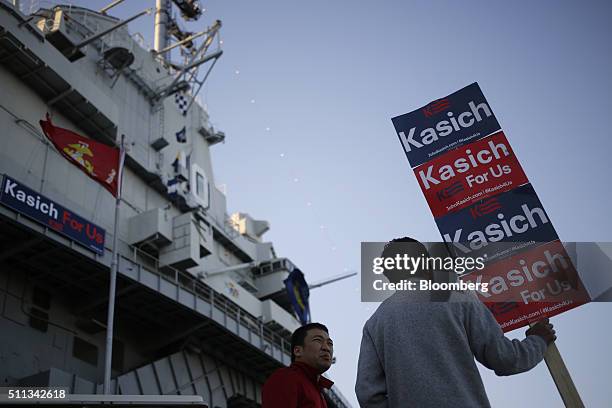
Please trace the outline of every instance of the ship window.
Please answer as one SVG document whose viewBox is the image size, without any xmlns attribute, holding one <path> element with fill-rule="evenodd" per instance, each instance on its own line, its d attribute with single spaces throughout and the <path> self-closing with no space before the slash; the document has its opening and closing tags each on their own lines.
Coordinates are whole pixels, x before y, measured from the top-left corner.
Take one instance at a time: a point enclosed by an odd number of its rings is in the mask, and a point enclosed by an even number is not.
<svg viewBox="0 0 612 408">
<path fill-rule="evenodd" d="M 205 189 L 204 178 L 202 174 L 198 173 L 196 173 L 196 192 L 199 197 L 204 198 Z"/>
<path fill-rule="evenodd" d="M 30 308 L 29 323 L 30 327 L 42 332 L 47 332 L 48 328 L 48 319 L 49 317 L 47 312 L 34 308 Z"/>
<path fill-rule="evenodd" d="M 191 195 L 197 204 L 207 210 L 209 206 L 209 183 L 206 175 L 204 171 L 195 163 L 191 165 L 190 177 Z"/>
<path fill-rule="evenodd" d="M 78 337 L 74 337 L 73 348 L 73 357 L 93 365 L 97 367 L 98 361 L 98 347 Z"/>
</svg>

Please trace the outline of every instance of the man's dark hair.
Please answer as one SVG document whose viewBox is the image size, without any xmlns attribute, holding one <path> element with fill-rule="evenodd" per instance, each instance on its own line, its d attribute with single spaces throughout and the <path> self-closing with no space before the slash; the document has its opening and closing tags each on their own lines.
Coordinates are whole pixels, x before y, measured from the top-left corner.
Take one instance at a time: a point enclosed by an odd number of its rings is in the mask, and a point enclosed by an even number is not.
<svg viewBox="0 0 612 408">
<path fill-rule="evenodd" d="M 308 331 L 312 329 L 319 329 L 329 334 L 329 332 L 326 326 L 320 323 L 309 323 L 302 326 L 295 330 L 292 335 L 291 340 L 291 362 L 293 363 L 295 359 L 294 352 L 294 348 L 297 346 L 304 346 L 304 342 Z"/>
<path fill-rule="evenodd" d="M 395 238 L 386 244 L 381 255 L 382 258 L 393 258 L 397 255 L 402 255 L 406 254 L 413 257 L 417 257 L 423 255 L 427 257 L 428 256 L 428 252 L 425 246 L 419 241 L 409 237 L 403 237 L 399 238 Z M 405 271 L 399 271 L 395 269 L 391 270 L 384 269 L 383 274 L 390 281 L 388 282 L 396 283 L 409 277 Z M 411 276 L 424 278 L 427 271 L 420 270 Z"/>
</svg>

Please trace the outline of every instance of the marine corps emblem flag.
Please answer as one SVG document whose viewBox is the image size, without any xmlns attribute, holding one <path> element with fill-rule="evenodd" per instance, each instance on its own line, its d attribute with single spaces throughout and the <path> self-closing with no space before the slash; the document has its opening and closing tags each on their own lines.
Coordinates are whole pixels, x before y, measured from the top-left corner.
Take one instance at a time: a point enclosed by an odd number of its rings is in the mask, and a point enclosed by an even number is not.
<svg viewBox="0 0 612 408">
<path fill-rule="evenodd" d="M 120 175 L 123 159 L 120 148 L 116 147 L 112 147 L 92 140 L 67 129 L 54 126 L 51 121 L 49 114 L 47 113 L 46 120 L 41 120 L 40 125 L 45 135 L 52 143 L 61 154 L 79 168 L 90 177 L 98 182 L 112 194 L 116 197 L 118 196 Z"/>
</svg>

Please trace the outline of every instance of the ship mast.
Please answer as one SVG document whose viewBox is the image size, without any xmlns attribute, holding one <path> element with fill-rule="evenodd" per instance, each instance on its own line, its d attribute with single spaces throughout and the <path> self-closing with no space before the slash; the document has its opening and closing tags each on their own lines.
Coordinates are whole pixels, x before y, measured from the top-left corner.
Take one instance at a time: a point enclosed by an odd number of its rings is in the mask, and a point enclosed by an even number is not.
<svg viewBox="0 0 612 408">
<path fill-rule="evenodd" d="M 209 50 L 214 40 L 218 36 L 222 21 L 216 20 L 213 25 L 199 32 L 189 32 L 180 27 L 172 15 L 172 2 L 178 9 L 183 19 L 189 21 L 194 21 L 199 19 L 202 13 L 198 0 L 156 0 L 155 17 L 154 46 L 155 55 L 169 68 L 174 72 L 174 79 L 170 85 L 162 89 L 158 89 L 154 98 L 154 105 L 158 104 L 166 97 L 177 92 L 192 91 L 187 95 L 185 112 L 190 108 L 219 57 L 223 54 L 221 49 Z M 183 64 L 174 63 L 171 59 L 170 50 L 180 47 L 184 60 Z M 208 68 L 203 76 L 199 76 L 199 67 L 209 61 L 213 61 Z M 195 40 L 204 37 L 200 45 L 196 47 Z M 172 43 L 173 38 L 177 41 Z"/>
<path fill-rule="evenodd" d="M 155 17 L 154 46 L 155 51 L 159 52 L 168 46 L 168 41 L 167 26 L 169 19 L 170 0 L 156 0 Z M 165 61 L 167 53 L 160 53 L 160 55 Z"/>
</svg>

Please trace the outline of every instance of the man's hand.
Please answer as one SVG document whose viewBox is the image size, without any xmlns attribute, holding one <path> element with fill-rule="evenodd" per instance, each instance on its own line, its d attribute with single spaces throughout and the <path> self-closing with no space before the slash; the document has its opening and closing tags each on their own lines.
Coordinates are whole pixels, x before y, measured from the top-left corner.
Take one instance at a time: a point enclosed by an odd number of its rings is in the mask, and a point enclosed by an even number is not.
<svg viewBox="0 0 612 408">
<path fill-rule="evenodd" d="M 526 331 L 526 336 L 532 335 L 536 335 L 542 337 L 546 341 L 547 345 L 556 340 L 555 330 L 553 329 L 553 325 L 550 323 L 548 317 L 538 322 Z"/>
</svg>

